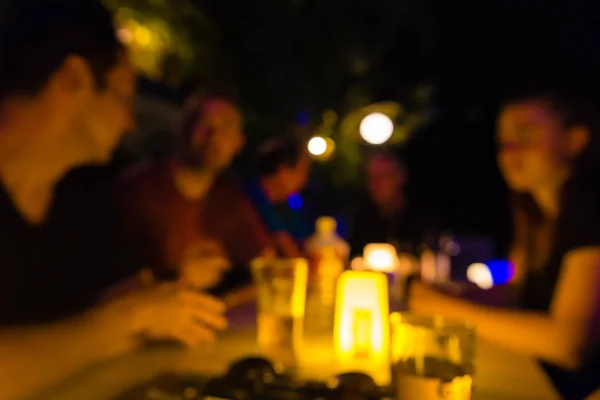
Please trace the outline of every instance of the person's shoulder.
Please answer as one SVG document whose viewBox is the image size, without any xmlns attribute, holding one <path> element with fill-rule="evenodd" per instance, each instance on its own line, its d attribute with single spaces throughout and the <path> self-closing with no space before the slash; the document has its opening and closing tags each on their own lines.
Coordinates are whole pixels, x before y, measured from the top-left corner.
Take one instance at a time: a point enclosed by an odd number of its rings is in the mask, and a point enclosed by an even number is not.
<svg viewBox="0 0 600 400">
<path fill-rule="evenodd" d="M 120 192 L 126 195 L 144 195 L 149 191 L 154 193 L 158 190 L 167 185 L 170 179 L 170 164 L 166 162 L 157 162 L 155 163 L 147 163 L 134 166 L 127 169 L 121 173 L 118 180 L 118 184 Z"/>
<path fill-rule="evenodd" d="M 4 244 L 9 243 L 11 237 L 14 233 L 15 226 L 19 225 L 23 226 L 24 221 L 21 217 L 19 212 L 15 206 L 12 198 L 2 181 L 0 181 L 0 221 L 3 221 L 0 225 L 0 241 L 5 241 Z"/>
<path fill-rule="evenodd" d="M 89 165 L 75 168 L 68 172 L 58 183 L 55 190 L 56 197 L 60 198 L 64 197 L 74 199 L 84 197 L 96 196 L 109 193 L 112 186 L 116 178 L 113 171 L 109 168 L 104 166 L 97 166 Z"/>
<path fill-rule="evenodd" d="M 218 176 L 211 189 L 210 194 L 211 197 L 231 206 L 235 206 L 235 204 L 247 202 L 250 198 L 244 182 L 239 176 L 230 173 L 226 173 Z"/>
<path fill-rule="evenodd" d="M 114 171 L 109 168 L 101 166 L 84 166 L 70 171 L 56 186 L 52 213 L 55 220 L 71 220 L 79 218 L 87 220 L 99 220 L 115 213 L 118 209 L 118 201 L 114 189 L 115 176 Z"/>
<path fill-rule="evenodd" d="M 582 214 L 587 213 L 600 215 L 600 176 L 588 175 L 576 177 L 567 182 L 563 194 L 563 212 L 570 214 L 575 213 Z"/>
<path fill-rule="evenodd" d="M 252 175 L 248 175 L 237 173 L 233 171 L 229 171 L 221 176 L 218 181 L 222 182 L 222 187 L 237 195 L 254 203 L 261 203 L 266 200 L 258 179 L 258 178 Z"/>
<path fill-rule="evenodd" d="M 165 162 L 155 162 L 151 163 L 146 163 L 135 165 L 124 170 L 120 175 L 120 181 L 121 181 L 127 184 L 134 184 L 149 181 L 163 179 L 164 177 L 169 175 L 170 167 L 169 163 Z"/>
<path fill-rule="evenodd" d="M 584 177 L 578 177 L 568 182 L 565 186 L 562 199 L 562 205 L 557 227 L 559 240 L 563 242 L 567 249 L 571 249 L 588 246 L 595 246 L 600 245 L 600 185 L 597 178 L 589 175 Z"/>
</svg>

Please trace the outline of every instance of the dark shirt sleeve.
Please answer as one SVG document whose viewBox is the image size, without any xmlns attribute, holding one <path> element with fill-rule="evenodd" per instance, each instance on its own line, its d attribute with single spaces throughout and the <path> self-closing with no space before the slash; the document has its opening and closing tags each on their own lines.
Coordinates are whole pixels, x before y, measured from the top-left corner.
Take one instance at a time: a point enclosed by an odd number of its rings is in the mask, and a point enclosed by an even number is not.
<svg viewBox="0 0 600 400">
<path fill-rule="evenodd" d="M 88 248 L 89 256 L 88 262 L 92 267 L 87 269 L 87 281 L 93 293 L 101 294 L 107 289 L 134 276 L 141 271 L 143 264 L 141 255 L 126 231 L 125 221 L 114 183 L 104 188 L 98 198 L 103 202 L 94 210 L 89 210 L 93 214 L 90 226 L 89 242 L 84 245 Z"/>
<path fill-rule="evenodd" d="M 555 250 L 562 257 L 549 265 L 550 281 L 544 281 L 545 276 L 538 277 L 530 282 L 529 288 L 533 293 L 530 297 L 540 296 L 546 294 L 544 306 L 550 304 L 555 285 L 559 278 L 563 257 L 571 251 L 592 246 L 600 246 L 600 192 L 596 177 L 590 179 L 579 179 L 569 182 L 565 188 L 561 212 L 558 219 L 556 235 Z M 598 388 L 598 371 L 600 371 L 600 354 L 598 350 L 593 350 L 587 353 L 587 360 L 585 364 L 575 371 L 563 369 L 557 366 L 542 362 L 541 365 L 562 398 L 569 399 L 584 399 Z"/>
<path fill-rule="evenodd" d="M 130 171 L 121 177 L 118 187 L 118 192 L 126 238 L 134 249 L 143 267 L 151 268 L 155 276 L 160 280 L 171 280 L 177 275 L 175 269 L 167 260 L 164 249 L 165 233 L 165 227 L 160 223 L 161 219 L 158 215 L 154 206 L 155 196 L 163 190 L 168 190 L 160 187 L 161 182 L 152 175 L 153 170 Z"/>
<path fill-rule="evenodd" d="M 82 304 L 100 299 L 106 290 L 138 273 L 141 269 L 140 257 L 128 238 L 124 229 L 124 222 L 113 176 L 107 174 L 106 169 L 89 167 L 77 170 L 68 175 L 56 189 L 56 203 L 47 223 L 48 235 L 42 238 L 49 246 L 49 256 L 52 261 L 52 279 L 56 287 L 54 291 L 69 291 L 74 303 Z"/>
<path fill-rule="evenodd" d="M 562 246 L 565 252 L 584 247 L 600 245 L 600 189 L 598 184 L 589 185 L 592 182 L 580 181 L 570 182 L 566 188 L 563 200 L 563 210 L 559 218 L 557 229 L 557 245 Z"/>
</svg>

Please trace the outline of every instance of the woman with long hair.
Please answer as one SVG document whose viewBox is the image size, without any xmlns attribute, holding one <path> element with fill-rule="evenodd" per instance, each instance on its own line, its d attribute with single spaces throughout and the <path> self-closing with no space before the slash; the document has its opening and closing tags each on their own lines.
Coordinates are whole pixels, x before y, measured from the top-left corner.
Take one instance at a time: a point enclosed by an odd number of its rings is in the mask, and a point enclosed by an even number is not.
<svg viewBox="0 0 600 400">
<path fill-rule="evenodd" d="M 449 316 L 471 321 L 482 338 L 538 359 L 561 396 L 570 399 L 583 399 L 600 387 L 600 144 L 597 110 L 588 101 L 559 90 L 534 90 L 511 98 L 504 103 L 499 116 L 497 133 L 499 166 L 513 197 L 516 232 L 510 257 L 515 266 L 516 274 L 511 284 L 519 289 L 519 307 L 514 309 L 484 306 L 446 295 L 417 282 L 411 289 L 410 307 L 413 312 Z"/>
</svg>

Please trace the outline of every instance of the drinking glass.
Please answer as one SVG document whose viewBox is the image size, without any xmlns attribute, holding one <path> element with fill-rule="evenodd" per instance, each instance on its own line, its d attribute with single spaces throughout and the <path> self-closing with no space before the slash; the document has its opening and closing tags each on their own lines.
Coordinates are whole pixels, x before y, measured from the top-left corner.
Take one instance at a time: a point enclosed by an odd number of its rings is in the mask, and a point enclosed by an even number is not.
<svg viewBox="0 0 600 400">
<path fill-rule="evenodd" d="M 471 400 L 475 338 L 475 331 L 473 326 L 462 321 L 447 319 L 437 316 L 422 316 L 400 313 L 393 313 L 390 318 L 392 384 L 398 400 L 410 399 L 431 400 Z"/>
<path fill-rule="evenodd" d="M 257 338 L 259 346 L 266 356 L 290 368 L 294 366 L 298 352 L 302 345 L 308 265 L 305 259 L 291 259 L 259 258 L 252 261 L 251 268 L 257 291 Z"/>
</svg>

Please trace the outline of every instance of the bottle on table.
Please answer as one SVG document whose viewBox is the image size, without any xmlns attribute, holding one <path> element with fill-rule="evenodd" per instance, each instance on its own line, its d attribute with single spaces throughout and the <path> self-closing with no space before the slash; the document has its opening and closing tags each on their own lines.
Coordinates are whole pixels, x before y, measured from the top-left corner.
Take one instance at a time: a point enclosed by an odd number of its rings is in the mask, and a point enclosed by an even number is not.
<svg viewBox="0 0 600 400">
<path fill-rule="evenodd" d="M 432 285 L 445 286 L 451 283 L 452 279 L 452 267 L 451 258 L 457 253 L 457 245 L 452 237 L 451 233 L 446 232 L 434 239 L 431 234 L 421 247 L 420 256 L 420 265 L 421 279 L 425 282 Z"/>
<path fill-rule="evenodd" d="M 436 283 L 441 286 L 448 284 L 452 280 L 451 273 L 451 258 L 453 250 L 454 241 L 450 233 L 443 233 L 439 239 L 439 245 L 436 257 Z"/>
<path fill-rule="evenodd" d="M 307 240 L 305 249 L 309 260 L 310 269 L 307 289 L 305 330 L 309 334 L 322 334 L 333 331 L 336 287 L 338 278 L 344 270 L 348 261 L 349 251 L 349 246 L 336 232 L 336 222 L 334 218 L 328 217 L 322 217 L 317 220 L 315 234 Z"/>
<path fill-rule="evenodd" d="M 316 222 L 314 235 L 307 239 L 305 247 L 306 254 L 313 263 L 314 266 L 318 265 L 318 260 L 321 256 L 321 253 L 324 248 L 333 248 L 338 258 L 345 264 L 347 263 L 350 251 L 350 248 L 347 242 L 336 233 L 337 223 L 333 217 L 319 217 Z"/>
</svg>

